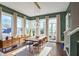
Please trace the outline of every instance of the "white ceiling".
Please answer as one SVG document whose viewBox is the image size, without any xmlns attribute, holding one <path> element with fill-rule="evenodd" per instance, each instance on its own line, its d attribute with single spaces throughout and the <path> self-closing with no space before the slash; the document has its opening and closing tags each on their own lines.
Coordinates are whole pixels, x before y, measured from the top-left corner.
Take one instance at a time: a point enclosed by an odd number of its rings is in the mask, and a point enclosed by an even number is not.
<svg viewBox="0 0 79 59">
<path fill-rule="evenodd" d="M 8 7 L 20 12 L 28 16 L 34 16 L 46 14 L 55 13 L 59 12 L 66 11 L 67 8 L 69 4 L 69 2 L 38 2 L 39 6 L 40 4 L 41 9 L 39 10 L 33 2 L 2 2 L 0 3 Z"/>
</svg>

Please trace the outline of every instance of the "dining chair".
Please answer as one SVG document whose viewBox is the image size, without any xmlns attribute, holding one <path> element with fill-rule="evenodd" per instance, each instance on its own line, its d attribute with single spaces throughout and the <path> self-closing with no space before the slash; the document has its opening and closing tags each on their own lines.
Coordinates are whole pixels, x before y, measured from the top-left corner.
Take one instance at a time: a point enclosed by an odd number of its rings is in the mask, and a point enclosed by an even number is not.
<svg viewBox="0 0 79 59">
<path fill-rule="evenodd" d="M 42 40 L 38 40 L 40 41 L 34 43 L 33 46 L 33 53 L 35 53 L 37 51 L 39 54 L 42 44 Z"/>
</svg>

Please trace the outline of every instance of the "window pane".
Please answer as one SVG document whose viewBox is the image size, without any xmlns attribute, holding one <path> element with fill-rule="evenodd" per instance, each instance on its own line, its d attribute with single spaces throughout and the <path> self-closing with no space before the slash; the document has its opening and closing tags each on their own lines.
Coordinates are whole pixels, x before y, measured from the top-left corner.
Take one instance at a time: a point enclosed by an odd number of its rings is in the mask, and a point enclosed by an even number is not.
<svg viewBox="0 0 79 59">
<path fill-rule="evenodd" d="M 17 17 L 17 35 L 22 35 L 22 18 L 21 17 Z"/>
<path fill-rule="evenodd" d="M 4 37 L 9 36 L 9 38 L 12 34 L 12 16 L 6 13 L 2 13 L 2 38 L 6 38 Z"/>
<path fill-rule="evenodd" d="M 35 36 L 35 32 L 36 24 L 36 20 L 32 20 L 32 36 Z"/>
<path fill-rule="evenodd" d="M 31 28 L 32 34 L 30 35 L 35 36 L 35 30 L 36 24 L 36 20 L 31 20 Z"/>
<path fill-rule="evenodd" d="M 49 37 L 51 37 L 56 36 L 56 18 L 50 18 L 49 23 Z"/>
<path fill-rule="evenodd" d="M 26 20 L 26 34 L 29 34 L 30 28 L 30 20 Z"/>
<path fill-rule="evenodd" d="M 40 34 L 44 34 L 45 30 L 45 19 L 40 19 L 39 23 L 40 21 Z"/>
</svg>

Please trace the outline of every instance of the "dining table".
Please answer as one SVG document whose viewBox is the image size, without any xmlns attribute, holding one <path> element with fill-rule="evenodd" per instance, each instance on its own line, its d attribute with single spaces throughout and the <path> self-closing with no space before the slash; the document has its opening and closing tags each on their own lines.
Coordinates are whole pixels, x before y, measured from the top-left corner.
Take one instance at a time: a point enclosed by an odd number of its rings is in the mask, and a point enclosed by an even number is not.
<svg viewBox="0 0 79 59">
<path fill-rule="evenodd" d="M 29 52 L 33 52 L 31 50 L 31 45 L 35 44 L 33 43 L 40 41 L 36 38 L 34 37 L 30 37 L 24 41 L 27 43 L 25 44 L 29 46 Z"/>
<path fill-rule="evenodd" d="M 38 37 L 30 37 L 25 40 L 25 42 L 28 44 L 25 44 L 29 46 L 29 53 L 31 50 L 31 45 L 33 45 L 33 43 L 37 42 L 35 43 L 39 42 L 40 39 L 41 41 L 44 36 L 39 36 L 41 37 L 36 38 Z"/>
<path fill-rule="evenodd" d="M 34 36 L 35 37 L 30 37 L 25 40 L 25 41 L 29 41 L 38 42 L 39 40 L 43 40 L 41 39 L 45 37 L 46 36 L 39 36 L 38 38 Z"/>
</svg>

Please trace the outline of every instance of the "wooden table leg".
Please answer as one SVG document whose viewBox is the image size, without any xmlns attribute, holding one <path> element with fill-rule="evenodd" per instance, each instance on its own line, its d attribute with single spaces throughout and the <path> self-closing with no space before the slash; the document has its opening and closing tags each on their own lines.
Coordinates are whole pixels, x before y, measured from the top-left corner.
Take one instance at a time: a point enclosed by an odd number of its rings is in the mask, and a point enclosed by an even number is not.
<svg viewBox="0 0 79 59">
<path fill-rule="evenodd" d="M 2 51 L 3 53 L 3 49 L 2 47 Z"/>
<path fill-rule="evenodd" d="M 29 53 L 30 51 L 30 44 L 29 46 Z"/>
</svg>

